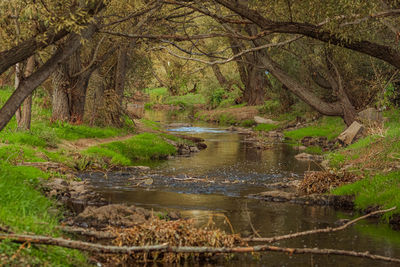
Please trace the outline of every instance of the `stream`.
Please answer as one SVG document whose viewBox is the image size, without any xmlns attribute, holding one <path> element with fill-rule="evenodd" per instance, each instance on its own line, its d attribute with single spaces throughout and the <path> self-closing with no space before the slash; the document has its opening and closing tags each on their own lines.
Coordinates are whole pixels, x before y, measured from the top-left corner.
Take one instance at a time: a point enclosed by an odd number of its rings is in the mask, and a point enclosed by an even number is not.
<svg viewBox="0 0 400 267">
<path fill-rule="evenodd" d="M 243 135 L 227 131 L 226 128 L 199 122 L 192 122 L 194 127 L 173 128 L 168 130 L 204 138 L 208 148 L 192 155 L 191 157 L 176 157 L 169 160 L 152 164 L 152 170 L 143 174 L 152 184 L 141 186 L 131 179 L 134 174 L 125 172 L 108 173 L 106 178 L 102 173 L 83 174 L 82 178 L 90 181 L 98 192 L 111 203 L 123 203 L 132 204 L 157 211 L 179 211 L 183 217 L 196 218 L 198 225 L 208 225 L 211 216 L 217 226 L 229 232 L 233 231 L 247 237 L 253 233 L 251 223 L 260 235 L 266 237 L 331 226 L 335 227 L 337 220 L 356 216 L 353 212 L 337 210 L 330 207 L 316 206 L 305 206 L 288 203 L 266 202 L 248 198 L 249 194 L 267 191 L 265 184 L 301 177 L 306 170 L 319 170 L 317 165 L 306 162 L 297 161 L 294 157 L 298 152 L 288 145 L 276 144 L 265 150 L 257 149 L 245 140 Z M 360 222 L 346 230 L 335 233 L 312 235 L 276 243 L 276 245 L 293 247 L 326 248 L 365 251 L 390 257 L 400 257 L 400 233 L 390 229 L 388 225 L 379 223 L 374 218 Z M 292 255 L 271 252 L 262 254 L 258 260 L 249 255 L 238 257 L 231 261 L 221 264 L 202 264 L 197 266 L 371 266 L 397 266 L 397 265 L 365 259 L 340 256 Z M 146 115 L 150 119 L 164 123 L 177 122 L 176 117 L 171 117 L 165 112 L 153 112 Z M 212 182 L 181 182 L 187 178 L 206 179 Z M 187 122 L 186 118 L 177 120 Z"/>
</svg>

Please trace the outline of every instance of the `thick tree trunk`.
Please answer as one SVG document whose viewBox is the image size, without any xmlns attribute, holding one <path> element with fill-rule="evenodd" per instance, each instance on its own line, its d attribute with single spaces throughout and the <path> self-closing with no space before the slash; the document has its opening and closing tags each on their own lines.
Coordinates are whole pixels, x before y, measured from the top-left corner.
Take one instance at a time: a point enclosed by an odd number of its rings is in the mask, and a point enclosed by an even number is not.
<svg viewBox="0 0 400 267">
<path fill-rule="evenodd" d="M 32 94 L 30 94 L 24 101 L 22 106 L 22 110 L 21 114 L 20 119 L 17 118 L 18 129 L 25 130 L 29 130 L 31 125 L 32 104 Z M 35 65 L 35 57 L 33 54 L 32 56 L 28 58 L 25 69 L 24 76 L 24 77 L 28 77 L 33 73 Z M 20 109 L 18 110 L 21 110 L 21 106 Z"/>
<path fill-rule="evenodd" d="M 247 69 L 248 76 L 247 81 L 244 92 L 243 97 L 244 102 L 248 102 L 246 103 L 251 106 L 258 105 L 263 105 L 265 100 L 265 86 L 266 88 L 265 79 L 265 75 L 264 71 L 260 69 L 255 66 L 249 66 Z"/>
<path fill-rule="evenodd" d="M 27 97 L 34 91 L 36 87 L 43 83 L 52 73 L 56 68 L 59 63 L 67 59 L 80 45 L 81 37 L 75 34 L 71 34 L 71 36 L 68 40 L 63 46 L 58 48 L 51 58 L 35 72 L 30 76 L 26 79 L 21 82 L 19 86 L 3 106 L 0 110 L 0 131 L 4 128 L 14 115 L 16 111 L 25 99 Z M 90 38 L 96 31 L 95 25 L 89 25 L 82 33 L 83 38 Z"/>
<path fill-rule="evenodd" d="M 53 84 L 52 107 L 52 121 L 58 121 L 65 122 L 69 121 L 71 117 L 70 110 L 70 102 L 68 88 L 68 83 L 63 83 L 68 79 L 66 76 L 65 64 L 61 64 L 56 71 L 53 76 Z"/>
<path fill-rule="evenodd" d="M 128 46 L 124 45 L 119 48 L 117 62 L 115 69 L 114 80 L 114 86 L 106 91 L 105 94 L 106 100 L 105 98 L 106 123 L 111 124 L 118 127 L 122 126 L 121 116 L 123 108 L 122 105 L 125 86 L 126 71 L 127 65 L 127 58 Z"/>
</svg>

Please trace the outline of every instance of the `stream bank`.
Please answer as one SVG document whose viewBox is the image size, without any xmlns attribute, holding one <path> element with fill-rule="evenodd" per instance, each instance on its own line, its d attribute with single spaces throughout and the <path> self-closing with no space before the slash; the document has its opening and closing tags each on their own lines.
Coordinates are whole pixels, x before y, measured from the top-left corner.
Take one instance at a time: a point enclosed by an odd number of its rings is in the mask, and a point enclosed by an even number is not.
<svg viewBox="0 0 400 267">
<path fill-rule="evenodd" d="M 289 202 L 266 202 L 255 199 L 248 198 L 249 195 L 264 192 L 274 183 L 299 180 L 306 170 L 319 170 L 319 165 L 312 162 L 297 161 L 294 156 L 300 152 L 291 146 L 279 143 L 273 144 L 267 149 L 255 148 L 242 133 L 228 131 L 223 127 L 192 121 L 193 127 L 176 128 L 172 130 L 205 139 L 208 148 L 190 158 L 178 157 L 152 165 L 152 170 L 136 176 L 129 172 L 118 172 L 108 173 L 106 178 L 103 173 L 87 173 L 81 175 L 82 179 L 91 182 L 97 192 L 103 196 L 109 203 L 122 203 L 131 204 L 158 212 L 179 212 L 183 218 L 194 218 L 199 226 L 207 225 L 211 219 L 220 228 L 228 232 L 233 231 L 226 222 L 227 217 L 235 232 L 244 236 L 251 236 L 253 232 L 251 225 L 263 236 L 273 236 L 290 232 L 332 226 L 342 219 L 353 218 L 357 213 L 352 210 L 341 209 L 337 210 L 328 206 L 300 205 Z M 377 219 L 371 219 L 341 233 L 333 234 L 327 236 L 309 237 L 299 240 L 286 241 L 283 245 L 314 247 L 330 247 L 374 252 L 394 256 L 399 255 L 399 247 L 397 241 L 399 234 L 390 230 L 387 225 L 378 223 Z M 315 256 L 295 256 L 290 261 L 285 255 L 262 255 L 261 262 L 244 261 L 240 257 L 235 263 L 246 267 L 245 263 L 256 266 L 267 262 L 279 265 L 283 262 L 288 266 L 310 265 L 310 261 L 326 266 L 335 266 L 335 259 Z M 149 115 L 150 119 L 170 124 L 177 121 L 176 116 L 169 120 L 165 113 L 154 113 Z M 344 259 L 339 257 L 342 262 L 358 265 L 369 263 L 362 260 Z M 142 179 L 151 179 L 151 184 L 139 183 Z M 385 248 L 391 247 L 390 255 Z"/>
</svg>

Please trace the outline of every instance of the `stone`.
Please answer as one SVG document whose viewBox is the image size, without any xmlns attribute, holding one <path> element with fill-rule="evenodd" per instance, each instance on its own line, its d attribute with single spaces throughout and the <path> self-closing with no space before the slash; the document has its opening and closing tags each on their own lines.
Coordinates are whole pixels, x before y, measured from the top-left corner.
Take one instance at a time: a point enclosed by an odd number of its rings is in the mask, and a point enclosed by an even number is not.
<svg viewBox="0 0 400 267">
<path fill-rule="evenodd" d="M 358 122 L 356 121 L 354 121 L 345 131 L 341 133 L 337 139 L 343 143 L 343 144 L 348 145 L 354 142 L 357 136 L 361 134 L 364 128 L 364 126 Z"/>
<path fill-rule="evenodd" d="M 307 161 L 321 161 L 323 160 L 323 156 L 319 155 L 314 155 L 306 153 L 301 153 L 297 155 L 294 157 L 298 160 Z"/>
<path fill-rule="evenodd" d="M 308 148 L 305 146 L 299 146 L 298 149 L 300 151 L 304 151 Z"/>
<path fill-rule="evenodd" d="M 199 152 L 200 150 L 195 146 L 191 146 L 190 148 L 190 152 L 195 153 Z"/>
<path fill-rule="evenodd" d="M 368 125 L 373 124 L 379 124 L 383 122 L 383 117 L 381 112 L 374 108 L 368 108 L 358 113 L 357 119 L 363 123 Z"/>
<path fill-rule="evenodd" d="M 258 124 L 273 124 L 275 125 L 279 123 L 277 122 L 267 118 L 265 118 L 258 116 L 254 116 L 254 121 Z"/>
</svg>

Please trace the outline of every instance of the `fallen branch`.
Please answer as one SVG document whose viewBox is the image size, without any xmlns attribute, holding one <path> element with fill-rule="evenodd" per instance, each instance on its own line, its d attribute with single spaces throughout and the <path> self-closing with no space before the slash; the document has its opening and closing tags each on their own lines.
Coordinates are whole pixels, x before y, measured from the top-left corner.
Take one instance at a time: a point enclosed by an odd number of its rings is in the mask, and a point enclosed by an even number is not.
<svg viewBox="0 0 400 267">
<path fill-rule="evenodd" d="M 343 230 L 346 228 L 359 221 L 372 216 L 374 215 L 386 213 L 390 211 L 392 211 L 396 209 L 396 207 L 392 207 L 392 208 L 384 210 L 380 210 L 369 213 L 363 216 L 362 216 L 350 221 L 343 225 L 335 228 L 328 227 L 328 228 L 317 229 L 300 232 L 279 236 L 267 238 L 247 238 L 243 239 L 243 241 L 248 242 L 262 242 L 271 243 L 282 240 L 294 238 L 307 235 L 322 233 L 327 233 L 339 231 Z"/>
<path fill-rule="evenodd" d="M 61 226 L 60 226 L 56 228 L 59 229 L 64 232 L 72 234 L 76 234 L 91 237 L 93 237 L 97 239 L 112 239 L 117 237 L 117 235 L 107 231 L 102 231 L 92 230 L 84 228 L 77 227 Z"/>
<path fill-rule="evenodd" d="M 343 250 L 310 248 L 289 248 L 265 245 L 249 247 L 235 247 L 229 248 L 223 247 L 219 248 L 209 247 L 178 247 L 170 246 L 166 243 L 158 245 L 144 246 L 133 246 L 129 247 L 125 246 L 109 246 L 79 241 L 69 240 L 61 238 L 55 238 L 44 236 L 23 235 L 13 234 L 0 234 L 0 241 L 5 239 L 20 243 L 25 243 L 51 245 L 98 253 L 123 254 L 130 254 L 142 252 L 153 252 L 157 251 L 161 252 L 178 253 L 212 253 L 216 254 L 223 253 L 238 253 L 261 252 L 269 251 L 276 252 L 281 252 L 293 254 L 308 254 L 331 255 L 341 255 L 366 258 L 374 260 L 379 260 L 383 261 L 400 263 L 400 259 L 371 254 L 368 252 L 360 252 Z"/>
</svg>

